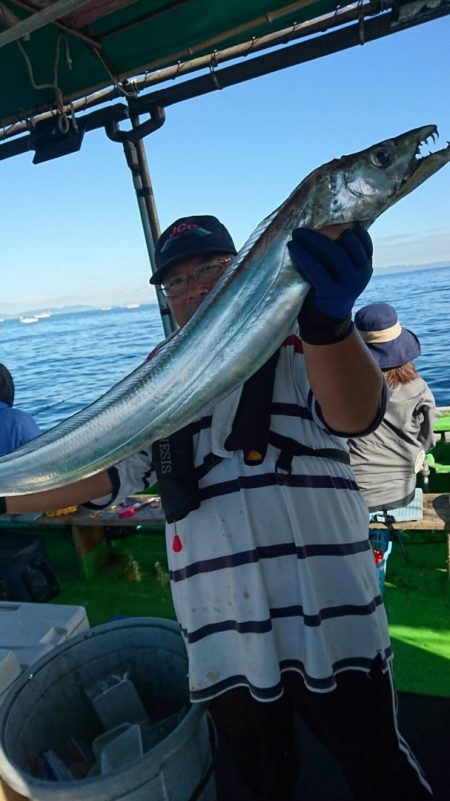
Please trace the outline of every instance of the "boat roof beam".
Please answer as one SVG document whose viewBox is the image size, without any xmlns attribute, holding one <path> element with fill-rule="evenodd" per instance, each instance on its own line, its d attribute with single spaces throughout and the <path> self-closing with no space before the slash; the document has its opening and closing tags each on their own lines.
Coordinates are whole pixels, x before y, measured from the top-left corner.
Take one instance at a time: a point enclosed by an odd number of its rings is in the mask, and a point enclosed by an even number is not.
<svg viewBox="0 0 450 801">
<path fill-rule="evenodd" d="M 449 13 L 449 2 L 441 2 L 439 6 L 415 13 L 416 3 L 399 3 L 383 14 L 378 14 L 370 19 L 364 18 L 340 28 L 279 49 L 250 58 L 228 67 L 217 68 L 209 56 L 202 65 L 209 68 L 205 74 L 136 96 L 127 97 L 131 111 L 139 115 L 150 112 L 157 107 L 161 108 L 292 66 L 307 62 L 335 52 L 372 41 L 392 33 L 393 29 L 400 31 L 439 17 Z M 0 160 L 14 156 L 32 149 L 28 135 L 17 138 L 18 133 L 40 124 L 40 120 L 55 116 L 55 112 L 47 112 L 33 122 L 20 123 L 3 132 L 4 140 L 16 136 L 14 142 L 0 143 Z M 123 103 L 78 117 L 78 124 L 85 131 L 104 126 L 109 119 L 116 123 L 127 117 L 116 110 L 127 108 Z M 99 93 L 95 102 L 103 102 L 112 96 Z M 167 80 L 174 75 L 163 69 L 161 79 Z M 72 107 L 68 113 L 72 114 L 76 108 Z"/>
<path fill-rule="evenodd" d="M 217 67 L 221 63 L 241 57 L 252 57 L 257 53 L 270 47 L 286 45 L 295 40 L 318 33 L 322 34 L 329 29 L 338 27 L 361 17 L 380 13 L 380 0 L 365 0 L 361 3 L 352 5 L 318 17 L 263 36 L 254 37 L 249 41 L 217 50 L 201 56 L 186 58 L 188 51 L 171 54 L 172 66 L 161 68 L 161 60 L 153 61 L 147 65 L 144 75 L 131 79 L 128 83 L 129 87 L 136 95 L 151 86 L 182 77 L 205 68 Z M 94 92 L 83 98 L 74 99 L 70 104 L 71 112 L 83 111 L 123 96 L 123 87 L 116 85 Z M 69 28 L 61 23 L 53 23 L 60 28 L 82 39 L 93 48 L 99 48 L 99 39 L 95 40 L 78 31 Z M 26 120 L 10 124 L 3 132 L 3 138 L 14 136 L 27 129 L 28 124 Z M 36 112 L 34 117 L 36 121 L 50 115 L 54 114 L 54 110 Z M 30 0 L 13 0 L 17 5 L 30 9 Z M 390 7 L 390 3 L 386 3 L 383 10 L 387 11 Z"/>
<path fill-rule="evenodd" d="M 347 4 L 333 0 L 249 0 L 231 0 L 226 4 L 197 0 L 74 0 L 0 0 L 0 45 L 10 42 L 10 47 L 1 47 L 4 71 L 0 107 L 0 139 L 14 137 L 48 114 L 60 113 L 73 114 L 120 97 L 128 98 L 169 80 L 185 80 L 186 75 L 209 69 L 217 78 L 217 65 L 238 58 L 251 63 L 258 53 L 273 54 L 274 48 L 290 54 L 283 65 L 288 66 L 393 33 L 450 14 L 450 0 L 353 0 Z M 306 57 L 292 58 L 293 42 L 306 41 L 316 52 Z M 346 27 L 352 23 L 358 33 L 349 44 L 345 44 Z M 330 40 L 329 33 L 333 30 L 343 35 Z M 248 76 L 264 74 L 262 69 Z M 269 69 L 273 72 L 273 62 L 268 61 Z"/>
<path fill-rule="evenodd" d="M 77 117 L 77 126 L 83 133 L 100 128 L 105 128 L 107 124 L 112 124 L 121 122 L 128 119 L 130 113 L 128 107 L 123 103 L 117 103 L 112 106 L 99 109 L 84 115 Z M 8 158 L 28 152 L 34 149 L 34 131 L 50 119 L 57 120 L 58 116 L 57 114 L 48 115 L 31 127 L 31 131 L 26 134 L 6 142 L 0 145 L 0 161 Z M 52 157 L 52 159 L 64 154 L 55 152 Z M 70 114 L 67 119 L 71 119 Z"/>
<path fill-rule="evenodd" d="M 124 131 L 119 129 L 117 121 L 114 119 L 107 120 L 104 127 L 107 135 L 112 141 L 124 143 L 128 141 L 131 142 L 137 142 L 161 127 L 165 121 L 165 109 L 158 105 L 154 105 L 150 109 L 146 109 L 150 115 L 150 119 L 143 123 L 137 123 L 128 131 Z"/>
<path fill-rule="evenodd" d="M 131 106 L 138 112 L 143 112 L 148 104 L 157 104 L 166 107 L 201 95 L 290 67 L 294 66 L 382 38 L 392 32 L 392 27 L 400 31 L 448 14 L 450 6 L 448 0 L 438 7 L 410 16 L 404 21 L 399 18 L 397 6 L 385 13 L 369 19 L 363 19 L 331 32 L 289 46 L 225 68 L 211 69 L 207 74 L 131 99 Z"/>
<path fill-rule="evenodd" d="M 10 43 L 26 37 L 31 33 L 69 14 L 87 4 L 92 0 L 57 0 L 57 1 L 36 12 L 22 20 L 18 20 L 0 34 L 0 48 Z"/>
</svg>

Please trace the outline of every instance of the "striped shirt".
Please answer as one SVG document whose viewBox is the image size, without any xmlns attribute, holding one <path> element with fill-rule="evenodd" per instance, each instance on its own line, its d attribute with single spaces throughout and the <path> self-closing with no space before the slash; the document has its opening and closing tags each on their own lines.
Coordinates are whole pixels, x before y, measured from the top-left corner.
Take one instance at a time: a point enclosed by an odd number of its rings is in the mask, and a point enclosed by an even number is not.
<svg viewBox="0 0 450 801">
<path fill-rule="evenodd" d="M 265 702 L 281 695 L 281 672 L 291 669 L 300 672 L 311 691 L 324 692 L 334 689 L 336 674 L 345 669 L 370 670 L 372 661 L 379 653 L 386 662 L 391 656 L 387 622 L 368 536 L 368 512 L 349 465 L 320 456 L 294 456 L 291 474 L 277 472 L 275 465 L 279 451 L 270 444 L 265 459 L 260 466 L 247 466 L 239 450 L 218 464 L 200 481 L 201 507 L 179 522 L 166 526 L 167 550 L 174 606 L 188 652 L 191 700 L 205 701 L 235 686 L 247 686 L 254 697 Z M 298 329 L 284 341 L 277 366 L 271 412 L 271 430 L 316 449 L 331 448 L 347 449 L 346 440 L 326 428 L 308 382 Z M 149 451 L 143 451 L 115 466 L 119 498 L 155 482 Z M 194 438 L 195 465 L 200 465 L 212 449 L 211 415 L 206 413 L 197 423 Z"/>
</svg>

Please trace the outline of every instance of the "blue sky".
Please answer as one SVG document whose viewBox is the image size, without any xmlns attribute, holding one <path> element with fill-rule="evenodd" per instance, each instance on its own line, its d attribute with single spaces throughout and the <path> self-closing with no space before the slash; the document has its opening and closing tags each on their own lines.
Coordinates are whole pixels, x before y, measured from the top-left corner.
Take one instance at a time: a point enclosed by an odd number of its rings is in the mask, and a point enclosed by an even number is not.
<svg viewBox="0 0 450 801">
<path fill-rule="evenodd" d="M 335 157 L 358 150 L 414 127 L 434 122 L 439 127 L 441 147 L 450 139 L 450 108 L 448 86 L 450 67 L 450 20 L 449 16 L 353 49 L 168 108 L 165 126 L 146 139 L 147 154 L 162 229 L 182 214 L 211 213 L 224 220 L 239 248 L 262 218 L 272 211 L 311 170 Z M 0 162 L 2 291 L 0 297 L 0 314 L 79 303 L 97 305 L 150 302 L 155 298 L 148 284 L 149 264 L 130 175 L 120 145 L 110 142 L 102 132 L 87 133 L 79 153 L 37 166 L 32 165 L 32 153 Z M 414 265 L 450 261 L 450 164 L 372 225 L 376 267 L 397 264 Z"/>
</svg>

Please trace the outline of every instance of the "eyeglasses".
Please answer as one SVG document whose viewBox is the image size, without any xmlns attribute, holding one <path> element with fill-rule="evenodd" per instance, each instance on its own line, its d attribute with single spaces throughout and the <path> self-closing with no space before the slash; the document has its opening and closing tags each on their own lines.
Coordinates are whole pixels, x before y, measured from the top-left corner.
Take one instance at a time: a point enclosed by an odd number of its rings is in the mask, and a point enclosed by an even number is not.
<svg viewBox="0 0 450 801">
<path fill-rule="evenodd" d="M 199 264 L 189 275 L 184 274 L 174 275 L 161 285 L 161 289 L 166 298 L 172 298 L 178 297 L 184 294 L 187 290 L 189 281 L 194 277 L 198 284 L 205 287 L 212 286 L 218 279 L 228 264 L 232 261 L 232 256 L 212 262 Z"/>
</svg>

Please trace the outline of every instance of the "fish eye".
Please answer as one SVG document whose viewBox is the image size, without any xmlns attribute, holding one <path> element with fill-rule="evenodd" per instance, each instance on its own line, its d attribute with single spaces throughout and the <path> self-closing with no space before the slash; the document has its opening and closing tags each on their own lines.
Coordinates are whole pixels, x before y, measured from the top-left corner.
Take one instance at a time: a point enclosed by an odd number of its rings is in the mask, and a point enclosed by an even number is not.
<svg viewBox="0 0 450 801">
<path fill-rule="evenodd" d="M 370 158 L 373 164 L 378 167 L 384 168 L 388 167 L 392 164 L 394 159 L 394 155 L 392 151 L 386 147 L 380 147 L 370 153 Z"/>
</svg>

